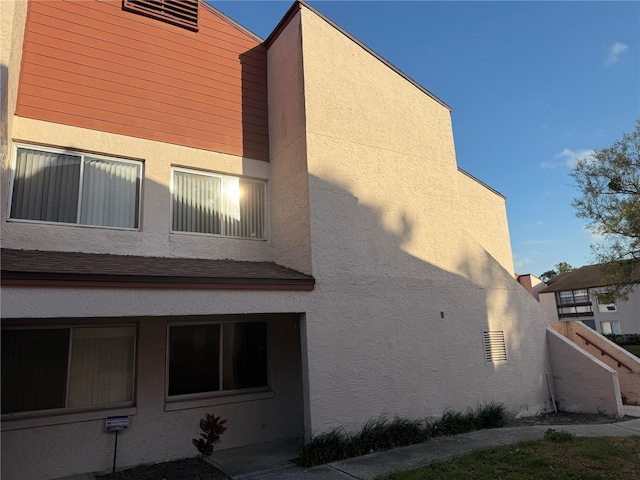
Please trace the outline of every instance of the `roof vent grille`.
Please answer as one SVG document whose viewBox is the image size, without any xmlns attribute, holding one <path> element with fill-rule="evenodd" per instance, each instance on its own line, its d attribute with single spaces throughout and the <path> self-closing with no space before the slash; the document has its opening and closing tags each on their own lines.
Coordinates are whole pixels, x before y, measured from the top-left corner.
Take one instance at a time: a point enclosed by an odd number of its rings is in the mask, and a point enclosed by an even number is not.
<svg viewBox="0 0 640 480">
<path fill-rule="evenodd" d="M 194 31 L 198 31 L 198 14 L 199 0 L 123 0 L 123 9 L 132 12 L 140 14 L 185 28 Z"/>
<path fill-rule="evenodd" d="M 507 361 L 506 345 L 503 331 L 483 331 L 483 343 L 485 359 L 486 363 L 506 363 Z"/>
</svg>

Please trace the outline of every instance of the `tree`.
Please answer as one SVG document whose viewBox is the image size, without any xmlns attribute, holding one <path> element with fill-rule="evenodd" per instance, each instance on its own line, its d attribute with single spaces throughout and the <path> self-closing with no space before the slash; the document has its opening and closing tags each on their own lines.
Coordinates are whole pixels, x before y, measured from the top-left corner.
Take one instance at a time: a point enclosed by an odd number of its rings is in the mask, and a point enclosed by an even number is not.
<svg viewBox="0 0 640 480">
<path fill-rule="evenodd" d="M 545 282 L 547 282 L 551 279 L 562 273 L 567 273 L 576 269 L 566 262 L 561 262 L 555 266 L 557 268 L 546 271 L 541 274 L 539 278 Z"/>
<path fill-rule="evenodd" d="M 592 248 L 598 263 L 607 263 L 605 273 L 609 282 L 614 288 L 617 297 L 625 297 L 632 287 L 632 282 L 637 282 L 640 277 L 640 120 L 638 120 L 635 131 L 623 134 L 623 138 L 602 149 L 596 149 L 591 157 L 579 160 L 571 174 L 581 195 L 573 200 L 572 204 L 576 209 L 576 215 L 587 220 L 587 226 L 599 240 Z"/>
</svg>

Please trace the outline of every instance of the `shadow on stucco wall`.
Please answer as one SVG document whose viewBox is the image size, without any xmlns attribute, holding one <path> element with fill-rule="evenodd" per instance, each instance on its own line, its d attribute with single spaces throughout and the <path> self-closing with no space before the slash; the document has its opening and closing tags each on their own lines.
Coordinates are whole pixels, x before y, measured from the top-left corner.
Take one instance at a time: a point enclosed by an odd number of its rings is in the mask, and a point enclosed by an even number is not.
<svg viewBox="0 0 640 480">
<path fill-rule="evenodd" d="M 6 164 L 5 160 L 8 153 L 8 68 L 6 64 L 2 63 L 0 66 L 0 139 L 0 158 L 2 161 L 2 165 Z"/>
<path fill-rule="evenodd" d="M 53 318 L 84 317 L 109 324 L 115 316 L 121 319 L 144 317 L 150 333 L 141 338 L 150 350 L 139 357 L 138 386 L 152 377 L 160 380 L 152 387 L 145 386 L 136 421 L 147 421 L 149 428 L 164 431 L 170 421 L 174 434 L 162 441 L 178 456 L 188 454 L 183 438 L 188 438 L 200 412 L 195 409 L 163 414 L 162 384 L 164 376 L 162 366 L 166 345 L 166 326 L 160 322 L 168 315 L 190 317 L 219 313 L 220 305 L 245 300 L 242 313 L 263 313 L 289 311 L 304 312 L 306 370 L 300 373 L 308 378 L 312 428 L 315 433 L 334 427 L 359 428 L 368 420 L 382 414 L 421 418 L 440 415 L 447 409 L 463 410 L 486 401 L 504 402 L 511 411 L 533 413 L 547 402 L 543 376 L 546 366 L 546 346 L 543 322 L 536 318 L 535 302 L 496 261 L 474 242 L 464 242 L 450 271 L 435 265 L 439 252 L 426 249 L 423 259 L 406 251 L 406 247 L 422 230 L 406 211 L 400 212 L 394 225 L 386 223 L 384 208 L 375 207 L 354 195 L 346 184 L 337 184 L 312 175 L 309 179 L 313 257 L 313 273 L 317 283 L 314 292 L 254 292 L 180 291 L 180 302 L 168 292 L 145 289 L 112 290 L 74 289 L 77 306 L 55 302 L 62 290 L 48 289 L 29 296 L 27 312 L 44 312 Z M 93 253 L 148 254 L 150 241 L 166 245 L 166 256 L 185 256 L 171 239 L 169 211 L 163 211 L 172 199 L 168 185 L 144 179 L 142 230 L 109 232 L 103 229 L 20 223 L 18 239 L 31 238 L 30 249 L 55 249 Z M 509 362 L 498 365 L 485 362 L 481 333 L 488 329 L 505 330 Z M 64 427 L 90 442 L 96 422 Z M 230 239 L 212 236 L 202 237 L 208 258 L 215 257 L 216 246 Z M 24 297 L 3 294 L 3 308 L 14 313 Z M 146 462 L 158 461 L 161 450 L 148 445 L 139 452 Z M 165 223 L 144 223 L 144 216 L 166 216 Z M 250 436 L 258 424 L 241 424 Z M 68 455 L 78 442 L 64 443 Z M 26 435 L 20 441 L 33 442 L 33 437 Z M 131 465 L 141 461 L 132 454 Z M 4 439 L 18 434 L 2 434 Z M 58 147 L 74 149 L 73 144 Z"/>
<path fill-rule="evenodd" d="M 269 133 L 267 121 L 268 116 L 267 87 L 265 75 L 267 70 L 267 60 L 266 47 L 261 44 L 238 56 L 241 65 L 242 117 L 242 128 L 243 156 L 265 160 L 269 160 Z"/>
<path fill-rule="evenodd" d="M 325 416 L 313 422 L 322 429 L 348 425 L 356 428 L 373 416 L 382 414 L 414 417 L 442 414 L 447 407 L 462 410 L 487 401 L 504 402 L 513 413 L 537 414 L 546 402 L 544 375 L 547 364 L 544 315 L 537 304 L 499 263 L 460 229 L 459 243 L 448 245 L 451 250 L 444 252 L 426 247 L 422 258 L 407 252 L 407 248 L 426 228 L 402 210 L 391 223 L 384 207 L 377 207 L 351 193 L 348 181 L 337 183 L 310 174 L 310 192 L 313 256 L 313 274 L 316 279 L 315 301 L 309 305 L 307 332 L 310 367 L 311 395 L 315 402 L 329 405 L 333 416 Z M 507 363 L 486 362 L 482 337 L 483 331 L 504 331 L 508 358 Z M 424 212 L 424 218 L 431 222 L 438 217 L 438 212 Z M 435 264 L 447 263 L 446 256 L 451 258 L 448 270 Z M 438 236 L 438 223 L 432 223 L 430 230 Z M 322 358 L 317 368 L 313 366 L 314 358 Z M 313 389 L 314 382 L 325 388 Z M 353 405 L 346 411 L 341 405 Z"/>
</svg>

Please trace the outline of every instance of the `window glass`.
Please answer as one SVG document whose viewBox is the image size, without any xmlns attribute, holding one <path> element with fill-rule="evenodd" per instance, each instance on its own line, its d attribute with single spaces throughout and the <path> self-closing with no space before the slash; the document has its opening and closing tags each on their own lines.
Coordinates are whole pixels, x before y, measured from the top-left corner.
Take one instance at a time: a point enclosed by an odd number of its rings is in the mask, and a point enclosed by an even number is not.
<svg viewBox="0 0 640 480">
<path fill-rule="evenodd" d="M 67 374 L 69 335 L 69 329 L 34 329 L 32 330 L 3 330 L 2 335 L 2 414 L 46 409 L 63 408 L 65 404 L 65 395 Z"/>
<path fill-rule="evenodd" d="M 115 327 L 80 327 L 45 329 L 5 329 L 2 333 L 2 414 L 42 410 L 121 404 L 133 401 L 135 338 L 135 327 L 131 326 Z"/>
<path fill-rule="evenodd" d="M 220 342 L 220 325 L 213 324 L 209 325 L 194 325 L 174 327 L 170 327 L 169 378 L 168 396 L 217 391 L 220 390 L 219 372 Z"/>
<path fill-rule="evenodd" d="M 589 302 L 588 293 L 586 289 L 581 289 L 579 290 L 575 290 L 573 291 L 575 302 L 576 303 L 584 303 Z"/>
<path fill-rule="evenodd" d="M 570 304 L 574 303 L 573 291 L 562 291 L 560 292 L 559 293 L 559 300 L 561 304 Z"/>
<path fill-rule="evenodd" d="M 11 202 L 10 217 L 16 219 L 126 228 L 137 228 L 139 223 L 139 203 L 142 163 L 138 162 L 93 158 L 79 154 L 55 153 L 19 147 L 17 153 Z"/>
<path fill-rule="evenodd" d="M 169 331 L 169 351 L 168 396 L 236 390 L 268 386 L 267 322 L 228 322 L 217 324 L 170 326 Z"/>
<path fill-rule="evenodd" d="M 94 328 L 73 328 L 73 335 L 68 404 L 69 407 L 116 404 L 133 400 L 133 380 L 135 327 L 96 327 Z"/>
<path fill-rule="evenodd" d="M 615 297 L 609 292 L 603 291 L 596 294 L 596 297 L 598 305 L 598 310 L 600 313 L 617 312 L 617 306 L 615 302 Z"/>
<path fill-rule="evenodd" d="M 263 322 L 243 322 L 224 325 L 224 356 L 223 363 L 224 367 L 223 376 L 225 390 L 231 390 L 267 386 L 267 324 Z"/>
<path fill-rule="evenodd" d="M 246 238 L 266 238 L 265 226 L 266 206 L 266 186 L 264 182 L 202 172 L 174 169 L 172 187 L 172 232 L 182 232 L 203 233 Z"/>
<path fill-rule="evenodd" d="M 77 223 L 77 216 L 81 162 L 81 157 L 72 155 L 44 152 L 28 149 L 18 148 L 11 206 L 11 218 L 54 222 Z"/>
<path fill-rule="evenodd" d="M 136 228 L 138 224 L 138 203 L 140 176 L 140 165 L 135 163 L 123 162 L 86 157 L 84 162 L 82 198 L 80 224 L 130 228 Z"/>
<path fill-rule="evenodd" d="M 601 322 L 601 330 L 602 334 L 621 334 L 620 324 L 619 322 L 615 322 L 603 321 L 605 322 Z"/>
</svg>

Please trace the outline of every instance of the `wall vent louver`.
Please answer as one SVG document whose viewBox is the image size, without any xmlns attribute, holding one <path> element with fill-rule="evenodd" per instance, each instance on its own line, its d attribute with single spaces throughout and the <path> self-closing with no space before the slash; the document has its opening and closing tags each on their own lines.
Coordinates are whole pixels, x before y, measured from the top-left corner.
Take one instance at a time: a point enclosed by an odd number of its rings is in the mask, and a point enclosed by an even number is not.
<svg viewBox="0 0 640 480">
<path fill-rule="evenodd" d="M 140 14 L 185 28 L 194 31 L 198 31 L 198 14 L 199 0 L 123 0 L 123 9 L 132 12 Z"/>
<path fill-rule="evenodd" d="M 507 361 L 506 345 L 503 331 L 483 331 L 483 343 L 485 359 L 486 363 L 506 363 Z"/>
</svg>

